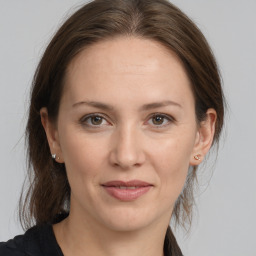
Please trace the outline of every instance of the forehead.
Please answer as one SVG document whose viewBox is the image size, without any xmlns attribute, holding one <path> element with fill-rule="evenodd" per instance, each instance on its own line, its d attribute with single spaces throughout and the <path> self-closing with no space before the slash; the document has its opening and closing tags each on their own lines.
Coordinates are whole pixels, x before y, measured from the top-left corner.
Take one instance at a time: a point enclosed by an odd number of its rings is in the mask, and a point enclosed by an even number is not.
<svg viewBox="0 0 256 256">
<path fill-rule="evenodd" d="M 131 37 L 117 37 L 119 38 L 110 39 L 93 44 L 85 49 L 73 59 L 68 68 L 66 76 L 66 86 L 65 91 L 69 94 L 76 100 L 84 94 L 89 95 L 93 94 L 99 98 L 101 97 L 113 96 L 113 92 L 118 93 L 126 92 L 127 96 L 131 94 L 135 97 L 146 95 L 153 100 L 153 96 L 161 98 L 167 94 L 176 94 L 180 96 L 188 94 L 192 95 L 189 80 L 182 63 L 178 57 L 170 50 L 158 42 L 153 40 Z"/>
<path fill-rule="evenodd" d="M 145 71 L 152 72 L 159 68 L 168 68 L 168 64 L 175 66 L 182 66 L 182 63 L 175 53 L 160 43 L 156 41 L 148 39 L 132 37 L 123 37 L 125 36 L 102 40 L 87 47 L 72 60 L 68 68 L 68 74 L 73 74 L 84 64 L 88 64 L 85 69 L 92 69 L 99 68 L 103 65 L 105 69 L 112 68 L 116 71 L 122 73 L 134 72 L 138 74 L 141 71 Z M 84 61 L 86 58 L 86 63 Z"/>
</svg>

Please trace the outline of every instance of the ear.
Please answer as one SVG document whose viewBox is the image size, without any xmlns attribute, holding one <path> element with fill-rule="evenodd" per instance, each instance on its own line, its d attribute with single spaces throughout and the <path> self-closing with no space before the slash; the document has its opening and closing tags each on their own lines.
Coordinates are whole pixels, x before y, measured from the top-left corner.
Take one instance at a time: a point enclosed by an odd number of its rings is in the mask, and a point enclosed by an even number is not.
<svg viewBox="0 0 256 256">
<path fill-rule="evenodd" d="M 206 118 L 200 123 L 196 136 L 195 144 L 190 158 L 190 165 L 195 166 L 200 164 L 209 150 L 212 144 L 215 132 L 215 126 L 217 115 L 216 111 L 211 108 L 207 110 L 206 114 Z"/>
<path fill-rule="evenodd" d="M 64 162 L 62 156 L 61 148 L 60 146 L 58 132 L 55 124 L 50 120 L 48 115 L 48 111 L 46 107 L 44 107 L 40 109 L 40 111 L 41 121 L 45 131 L 50 149 L 52 155 L 56 155 L 55 160 L 57 162 L 62 163 Z"/>
</svg>

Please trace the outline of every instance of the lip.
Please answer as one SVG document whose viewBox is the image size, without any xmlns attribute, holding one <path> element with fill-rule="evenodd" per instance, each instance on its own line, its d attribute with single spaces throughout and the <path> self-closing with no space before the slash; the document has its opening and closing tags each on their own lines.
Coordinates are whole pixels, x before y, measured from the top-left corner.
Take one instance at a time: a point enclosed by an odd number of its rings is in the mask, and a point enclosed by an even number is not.
<svg viewBox="0 0 256 256">
<path fill-rule="evenodd" d="M 138 180 L 124 181 L 116 180 L 114 181 L 110 181 L 103 184 L 102 185 L 102 186 L 106 191 L 109 195 L 121 201 L 131 201 L 135 200 L 143 195 L 149 191 L 153 186 L 152 184 L 142 181 Z"/>
</svg>

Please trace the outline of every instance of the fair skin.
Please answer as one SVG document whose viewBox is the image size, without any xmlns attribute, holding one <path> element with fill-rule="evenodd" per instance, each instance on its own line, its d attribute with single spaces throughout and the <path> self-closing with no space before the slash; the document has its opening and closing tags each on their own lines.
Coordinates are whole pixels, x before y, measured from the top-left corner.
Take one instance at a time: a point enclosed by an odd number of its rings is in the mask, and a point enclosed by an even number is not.
<svg viewBox="0 0 256 256">
<path fill-rule="evenodd" d="M 195 103 L 191 88 L 190 82 L 180 61 L 175 55 L 157 42 L 151 40 L 132 37 L 119 37 L 94 44 L 81 52 L 69 65 L 56 125 L 49 120 L 46 107 L 41 109 L 42 123 L 45 129 L 52 154 L 57 154 L 59 164 L 64 163 L 71 189 L 71 198 L 70 215 L 65 220 L 54 226 L 54 232 L 65 256 L 96 255 L 128 256 L 133 255 L 162 256 L 165 233 L 170 220 L 175 202 L 183 189 L 189 166 L 199 165 L 212 143 L 216 113 L 213 109 L 208 109 L 205 121 L 198 125 L 195 114 Z M 137 180 L 142 181 L 149 185 L 141 195 L 133 197 L 131 190 L 136 188 L 132 185 L 120 192 L 121 188 L 114 188 L 116 197 L 109 192 L 105 185 L 108 181 L 126 181 Z M 200 155 L 200 160 L 195 160 L 194 155 Z M 94 113 L 94 117 L 87 116 Z"/>
</svg>

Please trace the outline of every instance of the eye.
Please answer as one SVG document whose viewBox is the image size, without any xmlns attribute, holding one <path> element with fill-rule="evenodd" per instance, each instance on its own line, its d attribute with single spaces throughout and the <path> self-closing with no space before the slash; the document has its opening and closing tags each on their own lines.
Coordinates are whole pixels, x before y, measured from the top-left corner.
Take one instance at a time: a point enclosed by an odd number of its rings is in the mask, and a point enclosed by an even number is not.
<svg viewBox="0 0 256 256">
<path fill-rule="evenodd" d="M 168 125 L 174 121 L 174 120 L 175 119 L 170 116 L 165 114 L 161 114 L 155 113 L 157 114 L 152 115 L 149 120 L 149 123 L 154 126 L 158 128 L 164 127 Z"/>
<path fill-rule="evenodd" d="M 106 125 L 110 124 L 109 123 L 104 117 L 98 114 L 89 114 L 91 115 L 87 115 L 83 117 L 80 121 L 82 124 L 90 127 L 100 127 Z"/>
</svg>

